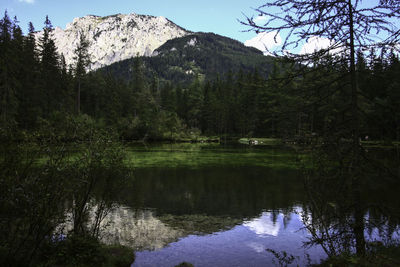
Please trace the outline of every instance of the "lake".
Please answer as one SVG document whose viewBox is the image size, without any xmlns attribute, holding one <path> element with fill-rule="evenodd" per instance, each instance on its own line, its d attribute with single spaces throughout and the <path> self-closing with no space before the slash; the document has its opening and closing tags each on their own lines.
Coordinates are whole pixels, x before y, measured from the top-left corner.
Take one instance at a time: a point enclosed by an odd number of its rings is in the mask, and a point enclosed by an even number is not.
<svg viewBox="0 0 400 267">
<path fill-rule="evenodd" d="M 174 266 L 182 262 L 189 262 L 197 266 L 268 266 L 279 265 L 279 257 L 287 253 L 281 262 L 292 266 L 316 263 L 328 256 L 323 246 L 303 246 L 312 236 L 310 226 L 321 225 L 320 218 L 313 216 L 315 209 L 311 209 L 304 182 L 303 173 L 307 157 L 289 148 L 260 146 L 209 144 L 155 144 L 151 145 L 129 145 L 128 150 L 128 159 L 126 163 L 134 168 L 134 177 L 127 185 L 118 197 L 118 205 L 102 223 L 107 226 L 102 238 L 104 243 L 119 243 L 135 249 L 136 259 L 132 266 Z M 369 207 L 382 199 L 394 210 L 398 210 L 400 203 L 396 196 L 398 187 L 390 187 L 389 193 L 380 186 L 375 186 L 370 190 L 363 186 L 363 195 L 371 205 L 363 207 L 363 216 L 377 222 L 376 227 L 366 224 L 364 230 L 366 239 L 384 241 L 397 238 L 399 221 L 385 217 L 387 213 Z M 315 234 L 322 233 L 323 229 L 317 226 Z M 332 211 L 338 212 L 332 199 Z M 334 225 L 333 220 L 329 218 L 329 225 Z M 328 232 L 333 233 L 336 228 L 332 227 Z M 344 212 L 346 218 L 350 218 L 349 213 Z"/>
</svg>

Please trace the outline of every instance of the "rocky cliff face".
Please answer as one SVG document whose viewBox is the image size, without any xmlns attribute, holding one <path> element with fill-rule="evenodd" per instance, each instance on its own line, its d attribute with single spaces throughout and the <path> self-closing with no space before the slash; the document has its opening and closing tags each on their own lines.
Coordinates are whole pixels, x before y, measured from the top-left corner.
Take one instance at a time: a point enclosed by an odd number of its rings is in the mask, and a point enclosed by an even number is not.
<svg viewBox="0 0 400 267">
<path fill-rule="evenodd" d="M 56 27 L 52 34 L 59 53 L 64 55 L 67 65 L 74 63 L 74 51 L 79 41 L 80 34 L 83 33 L 89 42 L 89 53 L 91 57 L 92 64 L 89 68 L 93 70 L 137 55 L 142 56 L 150 56 L 153 51 L 169 40 L 187 35 L 189 32 L 163 17 L 158 17 L 133 14 L 124 15 L 118 14 L 113 16 L 102 17 L 90 15 L 80 18 L 76 18 L 63 29 Z M 38 32 L 37 39 L 41 36 L 42 32 Z"/>
</svg>

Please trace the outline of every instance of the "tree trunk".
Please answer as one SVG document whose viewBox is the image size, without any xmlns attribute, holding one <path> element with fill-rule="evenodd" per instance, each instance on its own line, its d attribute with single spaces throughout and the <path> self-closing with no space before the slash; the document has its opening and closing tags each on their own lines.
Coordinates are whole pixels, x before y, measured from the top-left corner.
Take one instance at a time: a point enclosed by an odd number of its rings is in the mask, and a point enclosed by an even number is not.
<svg viewBox="0 0 400 267">
<path fill-rule="evenodd" d="M 78 78 L 78 84 L 77 97 L 76 112 L 78 116 L 80 113 L 80 89 L 81 85 L 80 78 Z"/>
<path fill-rule="evenodd" d="M 355 60 L 354 28 L 353 13 L 353 6 L 351 0 L 348 0 L 349 16 L 350 40 L 350 68 L 351 90 L 351 102 L 352 118 L 351 122 L 352 136 L 352 158 L 350 174 L 352 181 L 354 204 L 355 209 L 354 212 L 354 224 L 353 228 L 356 242 L 356 254 L 361 257 L 365 256 L 364 222 L 362 206 L 360 194 L 360 188 L 359 173 L 360 167 L 359 156 L 360 152 L 359 135 L 359 127 L 358 104 L 357 79 L 356 75 Z"/>
</svg>

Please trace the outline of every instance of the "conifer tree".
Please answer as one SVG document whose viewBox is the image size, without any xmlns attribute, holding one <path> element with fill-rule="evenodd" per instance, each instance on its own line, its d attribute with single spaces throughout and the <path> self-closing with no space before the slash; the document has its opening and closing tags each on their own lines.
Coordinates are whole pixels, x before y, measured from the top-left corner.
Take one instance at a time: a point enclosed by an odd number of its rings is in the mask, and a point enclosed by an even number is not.
<svg viewBox="0 0 400 267">
<path fill-rule="evenodd" d="M 86 73 L 86 69 L 90 66 L 91 62 L 89 52 L 88 54 L 89 43 L 86 39 L 85 35 L 81 32 L 80 31 L 79 38 L 79 43 L 75 50 L 75 54 L 74 58 L 76 62 L 75 65 L 74 74 L 77 86 L 76 101 L 76 113 L 79 114 L 81 109 L 81 83 Z"/>
<path fill-rule="evenodd" d="M 188 90 L 188 115 L 187 113 L 188 119 L 188 123 L 190 127 L 195 128 L 200 128 L 200 121 L 202 102 L 203 101 L 202 96 L 201 84 L 199 80 L 199 77 L 197 77 Z"/>
<path fill-rule="evenodd" d="M 24 45 L 23 41 L 24 37 L 21 29 L 18 24 L 19 24 L 17 17 L 14 17 L 14 20 L 12 24 L 12 34 L 11 47 L 12 45 L 10 63 L 12 67 L 12 71 L 11 75 L 15 81 L 14 86 L 16 94 L 18 104 L 18 108 L 16 114 L 16 121 L 20 120 L 18 114 L 23 104 L 22 102 L 24 98 L 24 92 L 25 88 L 23 86 L 23 81 L 25 77 L 24 67 L 25 63 L 23 56 L 24 50 L 23 45 Z"/>
<path fill-rule="evenodd" d="M 36 117 L 41 115 L 41 110 L 40 99 L 38 98 L 40 93 L 38 85 L 39 69 L 39 63 L 35 35 L 34 36 L 35 30 L 33 24 L 30 22 L 28 26 L 29 31 L 27 36 L 23 39 L 23 50 L 22 54 L 23 62 L 22 67 L 21 88 L 22 88 L 20 97 L 19 116 L 19 121 L 22 127 L 27 128 L 32 128 L 36 120 Z"/>
<path fill-rule="evenodd" d="M 213 88 L 211 82 L 207 81 L 203 87 L 203 104 L 201 114 L 201 128 L 203 133 L 207 133 L 210 134 L 215 133 L 214 125 L 215 115 L 216 100 L 215 95 L 212 90 Z"/>
<path fill-rule="evenodd" d="M 45 108 L 45 115 L 50 115 L 50 112 L 57 109 L 60 109 L 60 105 L 62 98 L 62 93 L 60 92 L 59 81 L 60 80 L 59 73 L 59 57 L 52 35 L 53 27 L 47 15 L 44 24 L 43 35 L 40 39 L 39 45 L 40 49 L 41 77 L 41 103 Z"/>
<path fill-rule="evenodd" d="M 7 11 L 5 11 L 4 16 L 0 21 L 0 113 L 1 117 L 0 119 L 2 123 L 14 123 L 17 112 L 18 105 L 17 96 L 17 84 L 18 82 L 16 73 L 18 67 L 14 57 L 13 42 L 12 36 L 13 30 L 15 30 L 17 26 L 12 23 L 8 15 Z"/>
</svg>

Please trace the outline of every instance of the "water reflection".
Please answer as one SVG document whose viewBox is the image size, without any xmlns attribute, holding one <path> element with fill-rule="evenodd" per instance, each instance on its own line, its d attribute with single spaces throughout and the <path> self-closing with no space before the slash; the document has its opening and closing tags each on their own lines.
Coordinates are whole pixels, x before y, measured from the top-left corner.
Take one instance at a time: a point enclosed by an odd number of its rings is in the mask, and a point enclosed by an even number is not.
<svg viewBox="0 0 400 267">
<path fill-rule="evenodd" d="M 136 260 L 133 266 L 174 266 L 183 261 L 191 262 L 196 266 L 268 266 L 277 261 L 274 255 L 268 253 L 267 248 L 279 252 L 283 251 L 290 255 L 295 255 L 293 266 L 304 266 L 310 263 L 317 263 L 327 255 L 322 246 L 313 246 L 304 250 L 304 244 L 313 237 L 306 223 L 311 223 L 312 219 L 308 222 L 304 222 L 304 215 L 308 212 L 302 207 L 298 206 L 293 208 L 292 212 L 265 211 L 253 219 L 231 222 L 224 226 L 225 221 L 221 217 L 200 215 L 187 217 L 175 216 L 171 214 L 158 217 L 154 210 L 133 210 L 127 207 L 120 206 L 115 208 L 108 216 L 103 223 L 105 229 L 102 241 L 108 244 L 122 244 L 136 249 Z M 379 228 L 372 228 L 366 235 L 369 241 L 383 241 L 387 234 L 381 232 Z M 205 225 L 209 225 L 210 221 L 216 224 L 223 229 L 204 234 Z M 167 216 L 169 223 L 163 223 Z M 398 238 L 398 235 L 392 235 L 391 238 Z M 197 224 L 192 222 L 197 220 Z"/>
<path fill-rule="evenodd" d="M 277 220 L 272 217 L 276 216 L 269 212 L 263 212 L 261 216 L 261 217 L 252 220 L 244 223 L 243 225 L 258 235 L 265 236 L 263 235 L 277 236 L 280 229 L 280 224 L 275 221 Z M 281 216 L 279 216 L 279 219 L 281 219 Z"/>
<path fill-rule="evenodd" d="M 116 208 L 107 216 L 103 222 L 104 229 L 101 241 L 107 244 L 119 244 L 139 250 L 145 249 L 152 250 L 163 248 L 168 244 L 175 241 L 184 234 L 179 229 L 174 229 L 165 224 L 153 215 L 153 211 L 149 210 L 138 210 L 134 211 L 124 205 Z"/>
<path fill-rule="evenodd" d="M 240 167 L 223 166 L 219 167 L 210 167 L 198 169 L 184 168 L 151 168 L 139 169 L 135 171 L 135 178 L 130 187 L 123 192 L 121 198 L 127 206 L 146 208 L 150 207 L 157 209 L 158 214 L 172 214 L 176 215 L 201 214 L 239 218 L 252 218 L 258 216 L 262 210 L 282 210 L 293 207 L 294 205 L 304 203 L 304 190 L 303 181 L 296 170 L 279 169 L 279 170 L 262 167 Z"/>
<path fill-rule="evenodd" d="M 271 168 L 267 166 L 233 166 L 224 164 L 192 168 L 188 167 L 148 167 L 135 170 L 135 178 L 118 196 L 119 207 L 103 222 L 109 230 L 103 238 L 104 242 L 128 245 L 138 251 L 135 266 L 173 266 L 184 261 L 190 262 L 197 266 L 269 266 L 276 258 L 266 250 L 271 249 L 278 252 L 283 251 L 298 257 L 294 263 L 303 266 L 308 263 L 306 253 L 314 263 L 325 257 L 329 251 L 317 244 L 305 250 L 303 245 L 309 241 L 317 241 L 321 234 L 338 237 L 338 242 L 346 241 L 346 235 L 339 236 L 343 231 L 352 232 L 354 227 L 347 225 L 354 218 L 348 197 L 352 192 L 343 190 L 343 183 L 328 183 L 316 182 L 305 190 L 304 181 L 295 168 Z M 360 198 L 363 204 L 357 217 L 366 222 L 365 231 L 366 240 L 382 240 L 386 237 L 394 237 L 393 233 L 398 229 L 399 222 L 394 215 L 399 212 L 398 183 L 389 184 L 383 180 L 366 178 L 360 186 Z M 245 158 L 246 164 L 252 160 L 247 152 L 236 151 L 237 159 L 241 157 Z M 207 160 L 218 160 L 220 154 L 208 151 Z M 261 159 L 265 153 L 261 150 L 250 153 L 260 153 L 256 158 Z M 385 211 L 381 207 L 391 208 Z M 190 155 L 194 161 L 196 156 Z M 146 154 L 148 160 L 150 155 Z"/>
<path fill-rule="evenodd" d="M 304 266 L 308 261 L 302 246 L 309 235 L 307 232 L 299 230 L 302 226 L 301 217 L 295 212 L 291 213 L 291 219 L 286 222 L 286 228 L 284 221 L 285 215 L 281 212 L 274 215 L 270 212 L 262 212 L 259 216 L 250 220 L 245 220 L 240 224 L 229 230 L 216 232 L 206 235 L 190 235 L 179 239 L 179 241 L 171 243 L 163 249 L 153 251 L 147 250 L 136 253 L 136 260 L 133 266 L 174 266 L 183 261 L 187 261 L 192 263 L 196 266 L 270 266 L 276 258 L 265 250 L 269 249 L 273 249 L 277 251 L 284 251 L 297 256 L 294 266 L 299 265 Z M 325 256 L 322 249 L 318 247 L 314 247 L 306 251 L 309 255 L 311 260 L 315 263 Z M 302 210 L 298 206 L 295 210 Z"/>
</svg>

